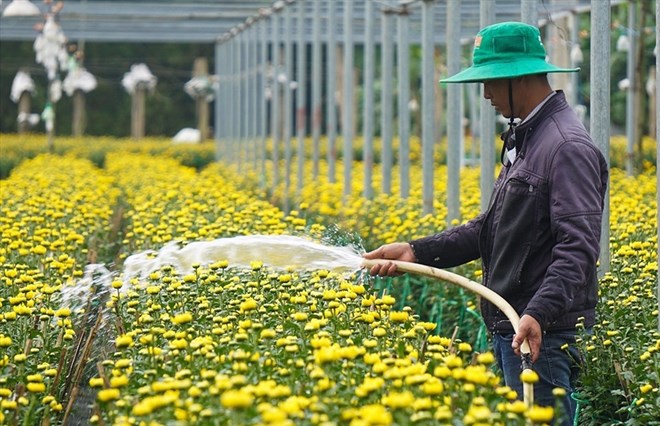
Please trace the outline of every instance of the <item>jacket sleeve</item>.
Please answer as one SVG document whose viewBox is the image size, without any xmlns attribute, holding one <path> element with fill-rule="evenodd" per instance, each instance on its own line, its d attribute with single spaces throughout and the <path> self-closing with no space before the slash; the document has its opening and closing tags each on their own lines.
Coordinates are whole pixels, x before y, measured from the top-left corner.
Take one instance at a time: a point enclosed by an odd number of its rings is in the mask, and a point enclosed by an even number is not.
<svg viewBox="0 0 660 426">
<path fill-rule="evenodd" d="M 457 266 L 476 259 L 480 257 L 478 244 L 480 231 L 484 220 L 484 213 L 474 219 L 460 226 L 455 227 L 434 235 L 411 241 L 410 243 L 417 259 L 417 263 L 439 268 L 443 268 Z"/>
<path fill-rule="evenodd" d="M 550 164 L 549 185 L 550 220 L 554 243 L 550 265 L 547 269 L 542 284 L 528 304 L 523 314 L 528 314 L 534 317 L 544 328 L 570 309 L 576 292 L 587 291 L 588 280 L 595 279 L 596 264 L 599 254 L 603 201 L 607 179 L 607 170 L 605 162 L 597 148 L 587 142 L 573 142 L 569 141 L 561 145 L 554 154 Z"/>
</svg>

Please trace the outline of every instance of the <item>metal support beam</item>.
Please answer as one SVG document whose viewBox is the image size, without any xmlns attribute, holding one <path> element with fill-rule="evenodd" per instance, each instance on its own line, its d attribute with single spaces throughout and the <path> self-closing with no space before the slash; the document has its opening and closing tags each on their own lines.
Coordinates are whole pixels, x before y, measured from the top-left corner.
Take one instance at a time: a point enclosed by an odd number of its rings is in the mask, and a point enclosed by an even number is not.
<svg viewBox="0 0 660 426">
<path fill-rule="evenodd" d="M 314 14 L 312 28 L 312 86 L 311 109 L 311 120 L 313 147 L 312 149 L 313 169 L 313 178 L 315 181 L 319 174 L 320 146 L 322 103 L 321 99 L 322 95 L 322 68 L 321 23 L 321 0 L 316 0 L 312 2 Z"/>
<path fill-rule="evenodd" d="M 296 106 L 297 110 L 296 117 L 297 141 L 298 141 L 297 150 L 297 192 L 300 196 L 302 192 L 304 182 L 305 148 L 306 124 L 307 111 L 306 102 L 306 89 L 307 85 L 306 66 L 306 44 L 304 35 L 305 33 L 305 6 L 306 4 L 304 0 L 298 0 L 297 4 L 298 8 L 297 23 L 297 68 L 296 79 L 297 83 L 296 96 Z"/>
<path fill-rule="evenodd" d="M 435 55 L 435 45 L 433 39 L 433 20 L 434 0 L 424 0 L 422 6 L 422 129 L 422 163 L 423 185 L 423 214 L 432 214 L 434 210 L 434 154 L 435 132 L 434 126 L 435 102 L 434 95 L 437 82 L 434 77 L 435 65 L 434 61 Z"/>
<path fill-rule="evenodd" d="M 225 82 L 224 67 L 225 62 L 223 55 L 227 45 L 216 41 L 214 48 L 215 73 L 219 78 L 218 86 L 215 91 L 215 97 L 214 120 L 215 124 L 214 133 L 215 144 L 216 148 L 215 153 L 215 160 L 220 162 L 224 157 L 223 153 L 224 127 L 223 119 L 225 114 L 224 107 L 225 103 L 223 102 Z"/>
<path fill-rule="evenodd" d="M 479 90 L 481 100 L 480 107 L 480 201 L 481 212 L 487 209 L 491 193 L 494 186 L 495 162 L 495 113 L 489 101 L 484 98 L 483 84 Z M 494 3 L 490 0 L 480 0 L 480 24 L 482 28 L 495 23 L 495 16 Z"/>
<path fill-rule="evenodd" d="M 354 125 L 353 119 L 354 111 L 354 98 L 353 93 L 354 89 L 353 64 L 354 66 L 353 25 L 353 0 L 344 0 L 344 46 L 343 51 L 344 55 L 343 60 L 343 106 L 342 110 L 343 114 L 342 125 L 344 177 L 343 194 L 345 203 L 352 190 L 351 174 L 352 176 Z"/>
<path fill-rule="evenodd" d="M 236 48 L 237 43 L 233 40 L 228 42 L 228 75 L 229 79 L 228 90 L 228 97 L 227 101 L 229 106 L 227 117 L 228 138 L 227 155 L 228 153 L 229 164 L 235 164 L 236 160 L 235 150 L 236 130 L 236 121 L 235 100 L 237 67 Z"/>
<path fill-rule="evenodd" d="M 251 127 L 250 131 L 251 139 L 253 162 L 252 169 L 257 173 L 259 166 L 259 150 L 260 142 L 259 131 L 260 109 L 260 99 L 263 95 L 259 92 L 260 80 L 259 51 L 259 29 L 255 22 L 250 28 L 249 32 L 251 43 L 251 65 L 250 94 L 251 112 L 250 117 Z"/>
<path fill-rule="evenodd" d="M 336 172 L 335 168 L 336 158 L 336 133 L 337 129 L 336 102 L 336 50 L 337 46 L 336 37 L 336 0 L 328 0 L 327 21 L 326 33 L 328 41 L 326 49 L 327 53 L 327 129 L 328 142 L 327 149 L 328 173 L 328 180 L 333 184 L 336 180 Z"/>
<path fill-rule="evenodd" d="M 591 96 L 590 101 L 590 129 L 593 141 L 599 147 L 609 165 L 610 121 L 610 3 L 599 0 L 592 0 L 591 23 L 591 44 L 590 67 L 592 71 L 590 79 Z M 600 247 L 600 258 L 599 277 L 605 274 L 610 268 L 609 236 L 610 232 L 610 210 L 609 206 L 610 192 L 608 184 L 605 198 Z"/>
<path fill-rule="evenodd" d="M 580 17 L 578 13 L 574 11 L 569 17 L 570 39 L 570 67 L 575 68 L 581 66 L 573 52 L 580 49 L 579 30 Z M 575 109 L 579 104 L 579 72 L 570 73 L 570 89 L 568 92 L 568 100 L 570 105 Z"/>
<path fill-rule="evenodd" d="M 402 8 L 399 12 L 397 20 L 398 24 L 397 60 L 398 70 L 398 115 L 399 137 L 399 164 L 400 186 L 400 196 L 405 199 L 409 196 L 410 188 L 410 147 L 409 143 L 410 133 L 410 111 L 408 107 L 410 92 L 409 63 L 410 59 L 408 38 L 409 14 L 406 8 Z"/>
<path fill-rule="evenodd" d="M 636 75 L 638 31 L 637 30 L 637 1 L 630 1 L 628 5 L 628 27 L 626 31 L 628 40 L 627 63 L 627 72 L 628 86 L 626 96 L 626 136 L 627 140 L 626 161 L 626 172 L 627 176 L 634 176 L 634 149 L 637 138 L 636 118 L 637 114 L 636 107 L 636 92 L 637 80 Z"/>
<path fill-rule="evenodd" d="M 268 80 L 269 64 L 268 58 L 269 38 L 269 31 L 268 30 L 269 20 L 264 18 L 260 22 L 260 44 L 261 50 L 260 67 L 261 73 L 260 77 L 259 94 L 261 100 L 260 107 L 260 132 L 259 136 L 260 143 L 259 147 L 260 177 L 260 182 L 261 188 L 266 188 L 266 158 L 267 160 L 266 146 L 269 133 L 269 115 L 268 104 L 269 98 L 266 94 L 269 82 Z"/>
<path fill-rule="evenodd" d="M 391 9 L 384 9 L 382 16 L 381 42 L 382 46 L 381 56 L 382 66 L 381 73 L 382 71 L 381 126 L 382 154 L 381 155 L 382 179 L 382 192 L 386 194 L 391 194 L 393 155 L 392 157 L 393 107 L 392 103 L 393 101 L 392 89 L 393 79 L 393 32 L 392 23 L 393 17 Z"/>
<path fill-rule="evenodd" d="M 374 5 L 372 1 L 368 1 L 365 6 L 365 35 L 364 58 L 364 74 L 363 79 L 364 95 L 363 118 L 363 127 L 364 151 L 363 155 L 364 175 L 364 197 L 370 200 L 373 196 L 373 172 L 374 160 L 373 156 L 374 130 L 374 96 L 375 54 L 374 50 L 375 38 L 375 26 Z"/>
<path fill-rule="evenodd" d="M 447 182 L 447 226 L 449 227 L 453 221 L 460 220 L 460 179 L 463 112 L 461 108 L 461 88 L 459 84 L 447 84 L 447 125 L 448 141 L 447 164 L 448 177 Z M 447 25 L 447 37 L 449 41 L 447 48 L 448 75 L 454 75 L 460 71 L 461 46 L 460 41 L 460 21 L 461 17 L 460 0 L 448 0 Z"/>
<path fill-rule="evenodd" d="M 289 211 L 289 205 L 291 181 L 292 146 L 293 124 L 293 97 L 291 84 L 293 80 L 293 51 L 292 34 L 293 30 L 292 21 L 292 16 L 293 12 L 292 7 L 288 6 L 284 8 L 284 26 L 283 30 L 284 36 L 284 76 L 282 79 L 282 83 L 284 94 L 284 124 L 284 161 L 285 169 L 283 203 L 283 209 L 287 214 Z"/>
<path fill-rule="evenodd" d="M 272 16 L 272 31 L 271 38 L 272 60 L 272 90 L 271 113 L 272 163 L 272 182 L 271 182 L 273 194 L 277 193 L 280 177 L 279 151 L 281 142 L 281 132 L 282 128 L 281 111 L 281 93 L 279 79 L 281 71 L 281 67 L 280 36 L 281 32 L 280 27 L 280 15 L 276 11 Z"/>
<path fill-rule="evenodd" d="M 655 85 L 656 119 L 656 141 L 660 141 L 660 68 L 660 64 L 656 63 Z M 656 26 L 655 30 L 656 38 L 656 58 L 660 56 L 660 2 L 656 2 Z M 656 175 L 657 206 L 660 206 L 660 167 L 656 167 Z M 660 273 L 658 276 L 657 289 L 656 293 L 658 304 L 658 331 L 660 331 Z M 660 241 L 660 207 L 657 210 L 658 241 Z M 656 159 L 660 159 L 660 143 L 656 143 Z M 658 260 L 660 263 L 660 243 L 658 246 Z"/>
</svg>

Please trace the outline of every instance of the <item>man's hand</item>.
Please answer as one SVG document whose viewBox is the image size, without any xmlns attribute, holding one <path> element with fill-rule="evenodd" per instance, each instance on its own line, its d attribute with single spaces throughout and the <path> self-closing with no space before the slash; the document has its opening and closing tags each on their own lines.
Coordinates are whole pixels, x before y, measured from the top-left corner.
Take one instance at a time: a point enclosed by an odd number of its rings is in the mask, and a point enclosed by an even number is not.
<svg viewBox="0 0 660 426">
<path fill-rule="evenodd" d="M 536 319 L 529 315 L 523 315 L 520 320 L 518 328 L 518 332 L 514 337 L 512 344 L 512 347 L 516 355 L 520 355 L 520 348 L 524 340 L 527 339 L 530 347 L 532 362 L 536 362 L 539 356 L 542 340 L 542 332 L 540 324 L 536 320 Z"/>
<path fill-rule="evenodd" d="M 410 244 L 404 242 L 402 243 L 392 243 L 384 245 L 373 251 L 363 254 L 364 259 L 381 259 L 402 261 L 409 262 L 417 262 L 414 253 Z M 384 277 L 387 276 L 398 276 L 403 274 L 399 272 L 398 273 L 396 265 L 392 262 L 386 262 L 388 263 L 374 265 L 370 270 L 370 274 Z"/>
</svg>

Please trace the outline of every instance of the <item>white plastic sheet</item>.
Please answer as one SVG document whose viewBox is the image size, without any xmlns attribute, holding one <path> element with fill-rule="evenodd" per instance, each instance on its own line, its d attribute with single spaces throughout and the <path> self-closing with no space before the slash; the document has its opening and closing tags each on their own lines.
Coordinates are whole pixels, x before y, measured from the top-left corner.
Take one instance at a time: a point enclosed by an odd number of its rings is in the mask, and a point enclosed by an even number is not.
<svg viewBox="0 0 660 426">
<path fill-rule="evenodd" d="M 129 94 L 133 94 L 138 86 L 138 85 L 142 85 L 150 91 L 154 89 L 157 83 L 157 79 L 151 72 L 146 64 L 141 63 L 132 65 L 130 71 L 124 74 L 122 81 L 122 85 Z"/>
<path fill-rule="evenodd" d="M 10 94 L 10 99 L 17 104 L 23 92 L 27 91 L 34 95 L 36 89 L 34 82 L 28 72 L 22 71 L 19 70 L 16 75 L 12 83 Z"/>
<path fill-rule="evenodd" d="M 49 80 L 55 80 L 58 70 L 68 70 L 68 55 L 65 48 L 66 38 L 59 24 L 55 22 L 54 17 L 49 15 L 44 25 L 42 32 L 38 35 L 34 43 L 34 49 L 36 53 L 36 62 L 42 64 L 46 68 Z"/>
<path fill-rule="evenodd" d="M 202 98 L 209 102 L 214 99 L 216 89 L 218 88 L 218 80 L 216 76 L 196 76 L 184 84 L 184 91 L 193 98 L 196 99 Z"/>
<path fill-rule="evenodd" d="M 63 88 L 68 96 L 72 96 L 76 90 L 81 90 L 86 93 L 90 92 L 97 87 L 97 79 L 89 72 L 83 68 L 77 68 L 74 70 L 69 72 L 63 82 Z"/>
</svg>

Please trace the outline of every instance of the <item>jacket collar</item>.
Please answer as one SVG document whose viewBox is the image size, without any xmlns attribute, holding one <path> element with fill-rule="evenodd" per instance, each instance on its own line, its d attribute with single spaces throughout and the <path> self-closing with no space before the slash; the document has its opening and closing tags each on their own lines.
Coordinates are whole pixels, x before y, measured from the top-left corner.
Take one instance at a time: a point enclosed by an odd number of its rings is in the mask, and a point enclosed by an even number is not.
<svg viewBox="0 0 660 426">
<path fill-rule="evenodd" d="M 567 104 L 565 94 L 562 90 L 557 90 L 547 101 L 534 115 L 531 119 L 521 123 L 515 127 L 514 131 L 515 135 L 516 149 L 521 155 L 524 151 L 524 147 L 528 134 L 528 132 L 535 128 L 537 124 L 556 112 L 566 107 Z M 505 145 L 508 132 L 506 131 L 501 134 L 501 138 Z"/>
<path fill-rule="evenodd" d="M 546 117 L 552 114 L 566 105 L 566 100 L 564 92 L 561 90 L 557 90 L 547 101 L 534 115 L 533 117 L 517 126 L 515 130 L 517 140 L 521 140 L 521 139 L 529 128 L 534 128 L 538 122 L 543 120 Z"/>
</svg>

